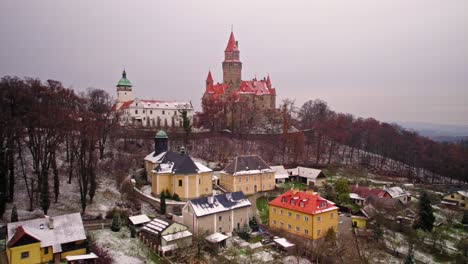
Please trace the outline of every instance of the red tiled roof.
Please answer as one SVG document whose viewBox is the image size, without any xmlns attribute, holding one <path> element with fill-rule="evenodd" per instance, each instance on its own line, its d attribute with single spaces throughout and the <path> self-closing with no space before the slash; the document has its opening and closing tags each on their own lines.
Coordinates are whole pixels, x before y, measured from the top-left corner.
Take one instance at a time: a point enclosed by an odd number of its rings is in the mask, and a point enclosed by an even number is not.
<svg viewBox="0 0 468 264">
<path fill-rule="evenodd" d="M 316 214 L 321 213 L 325 211 L 337 210 L 338 208 L 332 202 L 320 197 L 318 193 L 313 194 L 305 192 L 298 192 L 290 190 L 277 197 L 268 204 L 276 206 L 283 208 L 301 212 L 308 214 Z"/>
<path fill-rule="evenodd" d="M 213 79 L 212 76 L 211 71 L 209 71 L 206 81 L 212 83 L 213 83 Z"/>
<path fill-rule="evenodd" d="M 238 47 L 237 47 L 233 32 L 231 31 L 230 37 L 228 41 L 227 47 L 226 47 L 225 51 L 238 51 Z"/>
<path fill-rule="evenodd" d="M 374 196 L 383 197 L 384 193 L 386 193 L 382 190 L 380 189 L 368 189 L 370 188 L 360 186 L 352 185 L 351 187 L 350 185 L 351 191 L 352 193 L 356 193 L 357 194 L 361 197 L 366 198 L 372 195 Z"/>
<path fill-rule="evenodd" d="M 206 93 L 213 94 L 224 94 L 227 87 L 227 85 L 218 83 L 218 84 L 207 85 L 209 86 L 206 89 Z"/>
<path fill-rule="evenodd" d="M 129 106 L 134 102 L 132 99 L 131 101 L 127 101 L 123 103 L 121 107 L 120 106 L 119 110 L 123 110 L 129 108 Z"/>
<path fill-rule="evenodd" d="M 252 93 L 256 95 L 259 95 L 270 94 L 270 91 L 268 87 L 266 82 L 262 80 L 258 81 L 254 79 L 255 80 L 249 81 L 242 81 L 239 90 L 242 93 Z"/>
<path fill-rule="evenodd" d="M 271 82 L 269 74 L 268 75 L 266 81 L 267 87 L 270 88 L 271 88 Z"/>
</svg>

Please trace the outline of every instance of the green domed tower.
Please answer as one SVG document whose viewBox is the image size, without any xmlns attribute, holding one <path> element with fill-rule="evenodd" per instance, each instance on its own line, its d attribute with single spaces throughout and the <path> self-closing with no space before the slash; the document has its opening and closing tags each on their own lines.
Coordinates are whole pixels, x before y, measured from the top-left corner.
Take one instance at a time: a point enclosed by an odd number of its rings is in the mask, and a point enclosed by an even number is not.
<svg viewBox="0 0 468 264">
<path fill-rule="evenodd" d="M 165 131 L 161 130 L 156 133 L 154 141 L 155 143 L 155 148 L 154 155 L 152 156 L 156 156 L 163 152 L 166 152 L 168 149 L 168 137 Z"/>
<path fill-rule="evenodd" d="M 129 79 L 127 79 L 125 68 L 122 73 L 122 78 L 118 81 L 117 86 L 118 102 L 122 102 L 121 103 L 134 100 L 134 98 L 132 92 L 132 85 Z"/>
</svg>

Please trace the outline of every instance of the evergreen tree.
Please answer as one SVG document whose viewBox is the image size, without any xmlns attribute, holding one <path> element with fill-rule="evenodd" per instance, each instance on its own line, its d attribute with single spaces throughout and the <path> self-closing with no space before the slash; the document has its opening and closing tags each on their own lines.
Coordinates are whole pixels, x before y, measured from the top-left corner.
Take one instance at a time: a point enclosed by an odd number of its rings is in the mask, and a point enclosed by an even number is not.
<svg viewBox="0 0 468 264">
<path fill-rule="evenodd" d="M 431 232 L 433 228 L 434 220 L 435 222 L 435 217 L 433 213 L 433 209 L 428 195 L 425 191 L 421 195 L 419 205 L 419 214 L 418 218 L 415 223 L 414 227 L 418 229 L 419 228 L 425 231 L 427 231 Z"/>
<path fill-rule="evenodd" d="M 338 179 L 340 180 L 335 181 L 334 187 L 337 194 L 337 197 L 336 202 L 341 205 L 348 203 L 349 203 L 350 199 L 349 198 L 350 189 L 347 181 L 343 179 Z"/>
<path fill-rule="evenodd" d="M 180 198 L 178 194 L 176 193 L 175 192 L 172 198 L 172 199 L 176 201 L 180 201 Z"/>
<path fill-rule="evenodd" d="M 11 213 L 11 222 L 18 222 L 18 215 L 16 206 L 13 206 Z"/>
<path fill-rule="evenodd" d="M 255 216 L 249 220 L 249 225 L 252 230 L 253 231 L 255 232 L 259 230 L 259 228 L 257 220 Z"/>
<path fill-rule="evenodd" d="M 111 230 L 115 232 L 116 232 L 120 231 L 121 227 L 121 223 L 120 214 L 118 211 L 115 211 L 113 217 L 112 225 L 111 226 Z"/>
<path fill-rule="evenodd" d="M 160 197 L 160 213 L 164 215 L 166 212 L 166 195 L 165 191 L 162 191 Z"/>
</svg>

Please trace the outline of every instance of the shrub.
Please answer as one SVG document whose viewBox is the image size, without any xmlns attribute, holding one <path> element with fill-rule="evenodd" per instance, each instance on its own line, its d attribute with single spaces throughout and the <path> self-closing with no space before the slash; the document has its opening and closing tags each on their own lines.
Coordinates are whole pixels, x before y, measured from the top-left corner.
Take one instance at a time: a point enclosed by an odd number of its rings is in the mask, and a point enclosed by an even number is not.
<svg viewBox="0 0 468 264">
<path fill-rule="evenodd" d="M 112 220 L 111 230 L 115 232 L 116 232 L 120 231 L 121 227 L 121 222 L 120 215 L 119 211 L 116 211 L 113 216 L 113 222 Z"/>
<path fill-rule="evenodd" d="M 175 192 L 172 198 L 172 199 L 176 201 L 180 201 L 180 198 L 178 194 L 176 193 Z"/>
<path fill-rule="evenodd" d="M 11 213 L 11 222 L 18 222 L 18 215 L 16 206 L 13 206 Z"/>
</svg>

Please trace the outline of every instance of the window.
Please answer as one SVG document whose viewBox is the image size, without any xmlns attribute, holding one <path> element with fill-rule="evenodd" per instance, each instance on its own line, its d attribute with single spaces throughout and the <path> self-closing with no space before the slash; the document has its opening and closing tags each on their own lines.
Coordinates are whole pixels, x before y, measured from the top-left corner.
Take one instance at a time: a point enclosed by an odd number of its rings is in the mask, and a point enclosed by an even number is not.
<svg viewBox="0 0 468 264">
<path fill-rule="evenodd" d="M 288 212 L 288 217 L 291 217 L 292 215 L 292 213 L 290 212 Z"/>
<path fill-rule="evenodd" d="M 250 186 L 246 186 L 246 191 L 248 191 L 249 187 Z"/>
<path fill-rule="evenodd" d="M 174 111 L 175 116 L 177 113 L 177 111 Z"/>
<path fill-rule="evenodd" d="M 298 226 L 296 226 L 296 232 L 300 232 L 300 227 Z"/>
<path fill-rule="evenodd" d="M 304 216 L 304 220 L 305 222 L 309 222 L 309 217 L 308 216 Z"/>
<path fill-rule="evenodd" d="M 138 114 L 138 110 L 135 110 L 135 114 Z"/>
<path fill-rule="evenodd" d="M 320 228 L 318 231 L 317 229 L 317 236 L 320 236 L 321 232 Z"/>
<path fill-rule="evenodd" d="M 152 110 L 150 110 L 150 114 L 153 114 Z"/>
<path fill-rule="evenodd" d="M 318 216 L 317 218 L 317 222 L 321 222 L 321 216 Z"/>
<path fill-rule="evenodd" d="M 299 220 L 300 218 L 300 214 L 296 214 L 296 219 Z"/>
<path fill-rule="evenodd" d="M 454 198 L 454 195 L 452 193 L 451 198 Z"/>
<path fill-rule="evenodd" d="M 291 204 L 294 205 L 295 205 L 296 201 L 295 199 L 291 199 Z"/>
<path fill-rule="evenodd" d="M 276 225 L 276 220 L 273 220 L 273 225 Z"/>
<path fill-rule="evenodd" d="M 283 214 L 283 210 L 281 208 L 280 213 L 282 216 Z"/>
<path fill-rule="evenodd" d="M 334 217 L 334 213 L 331 213 L 330 216 L 331 219 L 335 218 Z"/>
<path fill-rule="evenodd" d="M 304 202 L 303 201 L 299 201 L 301 202 L 299 203 L 300 207 L 304 207 Z"/>
<path fill-rule="evenodd" d="M 309 233 L 308 229 L 304 229 L 304 234 L 306 235 L 310 234 Z"/>
<path fill-rule="evenodd" d="M 201 185 L 201 179 L 199 179 L 199 185 Z"/>
<path fill-rule="evenodd" d="M 282 222 L 280 222 L 280 226 L 283 227 L 284 227 L 284 223 Z"/>
<path fill-rule="evenodd" d="M 143 110 L 142 112 L 144 115 L 145 111 L 145 110 Z"/>
<path fill-rule="evenodd" d="M 287 200 L 286 197 L 282 197 L 282 202 L 285 203 L 286 203 Z"/>
<path fill-rule="evenodd" d="M 273 213 L 277 214 L 276 213 L 276 208 L 273 208 Z"/>
<path fill-rule="evenodd" d="M 242 177 L 239 177 L 239 183 L 241 183 Z"/>
<path fill-rule="evenodd" d="M 222 216 L 220 216 L 218 217 L 219 221 L 222 221 Z"/>
<path fill-rule="evenodd" d="M 49 249 L 50 248 L 46 247 L 44 249 L 44 254 L 47 255 L 49 253 Z"/>
<path fill-rule="evenodd" d="M 21 255 L 21 259 L 24 259 L 29 257 L 29 252 L 28 251 L 26 252 L 22 252 Z"/>
<path fill-rule="evenodd" d="M 249 180 L 249 176 L 246 176 L 246 182 L 250 181 Z"/>
<path fill-rule="evenodd" d="M 162 112 L 163 116 L 165 113 L 164 109 Z"/>
<path fill-rule="evenodd" d="M 288 224 L 288 229 L 291 230 L 292 228 L 291 224 Z"/>
<path fill-rule="evenodd" d="M 178 185 L 181 186 L 182 186 L 182 180 L 179 180 Z"/>
</svg>

